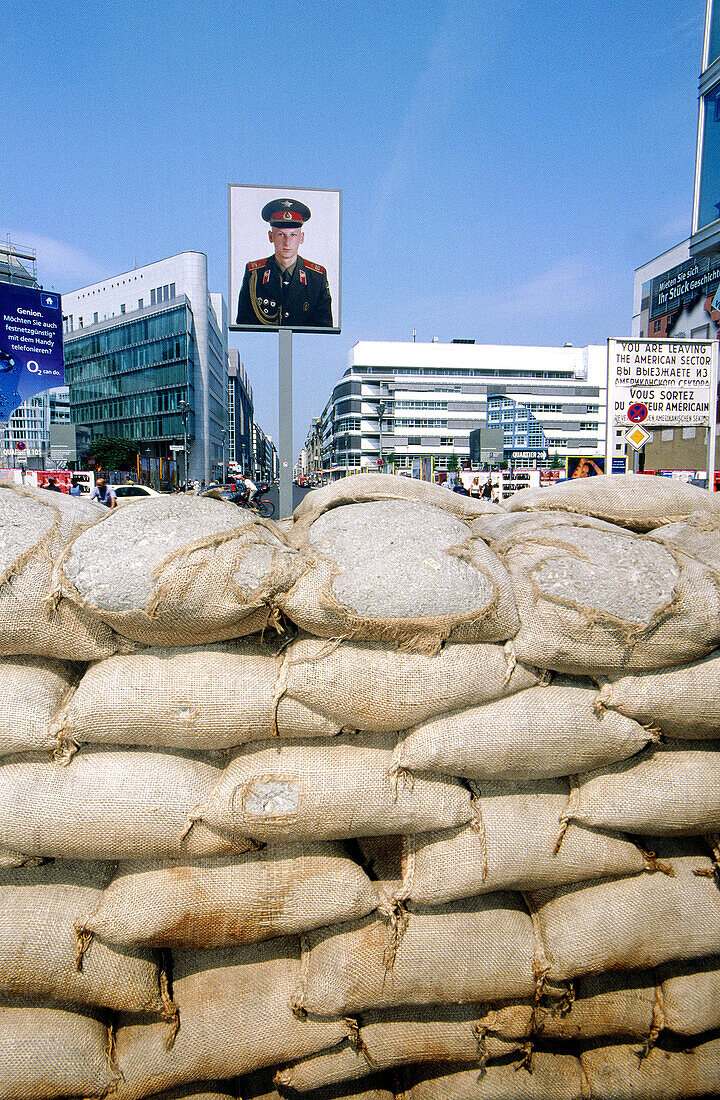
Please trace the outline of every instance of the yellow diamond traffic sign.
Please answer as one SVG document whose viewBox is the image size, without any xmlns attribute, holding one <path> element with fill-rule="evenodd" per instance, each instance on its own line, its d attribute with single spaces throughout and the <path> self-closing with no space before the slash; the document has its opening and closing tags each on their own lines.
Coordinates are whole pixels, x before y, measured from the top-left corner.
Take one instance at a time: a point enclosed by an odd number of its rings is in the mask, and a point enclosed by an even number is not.
<svg viewBox="0 0 720 1100">
<path fill-rule="evenodd" d="M 651 438 L 651 434 L 640 425 L 636 425 L 625 433 L 625 438 L 636 450 L 640 451 Z"/>
</svg>

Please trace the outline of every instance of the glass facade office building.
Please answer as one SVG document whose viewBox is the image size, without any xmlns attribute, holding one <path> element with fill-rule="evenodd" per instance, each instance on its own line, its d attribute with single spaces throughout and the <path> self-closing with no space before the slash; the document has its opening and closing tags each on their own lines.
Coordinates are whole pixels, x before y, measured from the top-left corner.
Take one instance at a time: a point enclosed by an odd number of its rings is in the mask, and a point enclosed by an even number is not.
<svg viewBox="0 0 720 1100">
<path fill-rule="evenodd" d="M 187 436 L 187 469 L 190 478 L 209 481 L 220 475 L 228 436 L 228 375 L 227 310 L 222 295 L 208 291 L 206 256 L 199 252 L 187 252 L 122 273 L 63 296 L 65 365 L 73 422 L 86 426 L 91 441 L 109 435 L 124 437 L 140 445 L 139 450 L 157 460 L 177 458 L 179 475 L 185 475 L 183 452 Z"/>
<path fill-rule="evenodd" d="M 86 333 L 75 333 L 65 339 L 66 382 L 69 387 L 73 421 L 88 426 L 91 440 L 113 434 L 152 445 L 159 456 L 168 454 L 167 445 L 183 436 L 185 428 L 179 401 L 189 402 L 187 431 L 190 438 L 195 436 L 194 410 L 195 406 L 194 382 L 197 354 L 192 312 L 187 299 L 183 296 L 167 302 L 161 309 L 152 306 L 131 315 L 118 323 L 118 319 L 96 325 Z"/>
</svg>

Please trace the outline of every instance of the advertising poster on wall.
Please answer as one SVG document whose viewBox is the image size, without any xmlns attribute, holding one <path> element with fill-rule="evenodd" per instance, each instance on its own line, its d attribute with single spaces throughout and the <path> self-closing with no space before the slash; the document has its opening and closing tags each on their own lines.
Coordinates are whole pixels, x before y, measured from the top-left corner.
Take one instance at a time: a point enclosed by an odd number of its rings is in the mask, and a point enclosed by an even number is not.
<svg viewBox="0 0 720 1100">
<path fill-rule="evenodd" d="M 287 329 L 302 331 L 339 333 L 341 328 L 341 192 L 332 190 L 229 185 L 229 273 L 230 329 L 256 331 Z"/>
<path fill-rule="evenodd" d="M 27 399 L 40 392 L 65 385 L 62 328 L 62 312 L 60 295 L 35 288 L 8 283 L 0 283 L 0 421 L 7 421 L 13 411 Z"/>
<path fill-rule="evenodd" d="M 605 457 L 596 455 L 581 455 L 566 458 L 566 475 L 568 480 L 573 479 L 597 476 L 605 473 Z"/>
<path fill-rule="evenodd" d="M 717 292 L 720 285 L 720 255 L 692 257 L 656 276 L 651 280 L 641 317 L 641 331 L 650 337 L 683 339 L 692 338 L 717 338 L 720 315 L 718 311 Z"/>
</svg>

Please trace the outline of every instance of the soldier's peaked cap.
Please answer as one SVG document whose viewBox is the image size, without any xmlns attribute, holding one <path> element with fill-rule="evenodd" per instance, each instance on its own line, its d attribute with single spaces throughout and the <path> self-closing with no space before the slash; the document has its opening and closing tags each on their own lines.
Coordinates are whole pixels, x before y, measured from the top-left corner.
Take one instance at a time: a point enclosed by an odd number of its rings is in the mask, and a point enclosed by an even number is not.
<svg viewBox="0 0 720 1100">
<path fill-rule="evenodd" d="M 286 198 L 280 198 L 271 201 L 264 206 L 261 212 L 261 217 L 273 227 L 300 227 L 311 218 L 311 212 L 307 206 L 297 200 Z"/>
</svg>

